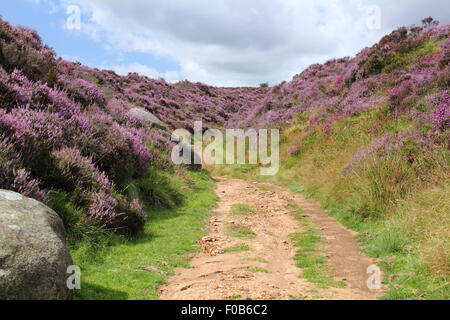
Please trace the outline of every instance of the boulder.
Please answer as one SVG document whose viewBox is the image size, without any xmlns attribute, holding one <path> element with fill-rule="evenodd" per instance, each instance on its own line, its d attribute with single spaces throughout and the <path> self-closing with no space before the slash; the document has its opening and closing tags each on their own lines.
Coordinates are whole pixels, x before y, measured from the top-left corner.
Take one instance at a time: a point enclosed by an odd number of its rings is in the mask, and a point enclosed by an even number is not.
<svg viewBox="0 0 450 320">
<path fill-rule="evenodd" d="M 135 108 L 130 109 L 129 112 L 134 115 L 143 119 L 152 125 L 161 129 L 167 129 L 167 128 L 166 124 L 150 112 L 142 108 L 135 107 Z"/>
<path fill-rule="evenodd" d="M 65 231 L 62 220 L 54 211 L 43 204 L 35 200 L 10 191 L 0 190 L 0 300 L 44 300 L 63 299 L 68 297 L 69 293 L 66 282 L 70 274 L 67 274 L 67 268 L 73 264 L 71 257 L 65 245 Z"/>
<path fill-rule="evenodd" d="M 161 129 L 165 131 L 163 131 L 164 136 L 170 140 L 172 136 L 169 132 L 167 127 L 165 123 L 160 120 L 154 115 L 150 112 L 142 108 L 135 107 L 131 109 L 130 108 L 129 112 L 134 115 L 143 119 L 152 125 Z M 200 162 L 200 155 L 194 151 L 191 145 L 183 144 L 185 147 L 191 154 L 192 163 L 189 165 L 187 165 L 188 170 L 196 171 L 202 169 L 202 164 L 195 164 L 195 162 Z"/>
</svg>

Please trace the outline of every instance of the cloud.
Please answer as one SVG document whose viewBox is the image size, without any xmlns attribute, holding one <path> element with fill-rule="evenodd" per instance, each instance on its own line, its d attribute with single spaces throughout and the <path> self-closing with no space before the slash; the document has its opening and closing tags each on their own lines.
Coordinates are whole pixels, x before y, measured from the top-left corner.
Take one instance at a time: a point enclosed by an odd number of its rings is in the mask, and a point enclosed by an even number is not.
<svg viewBox="0 0 450 320">
<path fill-rule="evenodd" d="M 450 22 L 450 3 L 446 0 L 302 0 L 201 0 L 95 0 L 70 0 L 70 4 L 78 4 L 89 22 L 83 25 L 87 33 L 101 41 L 111 50 L 125 52 L 141 52 L 172 59 L 180 65 L 183 76 L 190 80 L 216 85 L 232 86 L 255 85 L 268 81 L 272 84 L 289 79 L 312 63 L 324 61 L 331 58 L 356 54 L 361 49 L 378 41 L 382 35 L 399 26 L 419 23 L 421 18 L 431 15 L 444 22 Z M 379 6 L 381 14 L 380 29 L 375 30 L 367 27 L 367 23 L 370 18 L 367 8 L 372 5 Z M 148 67 L 130 64 L 135 69 L 140 69 L 149 74 L 154 74 L 154 70 Z M 115 67 L 121 69 L 128 66 Z"/>
</svg>

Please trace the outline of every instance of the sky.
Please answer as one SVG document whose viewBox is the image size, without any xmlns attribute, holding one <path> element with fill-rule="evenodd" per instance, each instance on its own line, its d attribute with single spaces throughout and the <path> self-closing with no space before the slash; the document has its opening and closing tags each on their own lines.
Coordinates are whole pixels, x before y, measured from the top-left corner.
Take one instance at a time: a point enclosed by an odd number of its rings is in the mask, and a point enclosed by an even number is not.
<svg viewBox="0 0 450 320">
<path fill-rule="evenodd" d="M 152 78 L 163 78 L 170 82 L 184 80 L 197 81 L 217 86 L 257 86 L 265 81 L 273 85 L 290 79 L 313 63 L 322 63 L 330 59 L 355 55 L 365 47 L 373 45 L 384 35 L 401 26 L 419 24 L 422 18 L 431 16 L 442 23 L 450 23 L 450 1 L 446 0 L 216 0 L 22 0 L 8 1 L 2 0 L 0 4 L 0 15 L 9 22 L 30 27 L 38 31 L 46 44 L 54 48 L 57 55 L 71 61 L 78 61 L 91 67 L 113 70 L 122 75 L 133 71 Z"/>
</svg>

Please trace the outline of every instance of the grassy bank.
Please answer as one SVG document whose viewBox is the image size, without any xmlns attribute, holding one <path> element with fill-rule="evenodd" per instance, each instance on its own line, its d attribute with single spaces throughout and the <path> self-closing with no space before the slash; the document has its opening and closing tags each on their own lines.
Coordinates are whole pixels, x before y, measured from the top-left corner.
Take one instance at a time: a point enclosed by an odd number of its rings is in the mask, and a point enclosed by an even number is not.
<svg viewBox="0 0 450 320">
<path fill-rule="evenodd" d="M 204 235 L 205 231 L 204 221 L 209 215 L 216 202 L 216 196 L 213 190 L 214 184 L 213 180 L 205 172 L 190 173 L 184 189 L 185 199 L 182 205 L 176 209 L 158 210 L 148 210 L 149 218 L 142 233 L 138 236 L 132 239 L 109 235 L 104 238 L 105 247 L 93 251 L 86 245 L 79 245 L 71 251 L 75 262 L 82 268 L 82 289 L 75 294 L 75 299 L 158 299 L 158 287 L 163 284 L 174 268 L 188 266 L 189 255 L 200 250 L 196 243 L 197 239 Z"/>
<path fill-rule="evenodd" d="M 247 166 L 234 166 L 213 168 L 216 174 L 228 175 L 240 178 L 255 179 L 282 185 L 317 201 L 344 225 L 359 232 L 359 240 L 367 255 L 378 258 L 385 275 L 384 281 L 389 287 L 384 299 L 450 299 L 450 262 L 449 242 L 450 218 L 449 158 L 448 149 L 438 147 L 432 150 L 424 149 L 413 139 L 406 139 L 401 149 L 386 156 L 381 156 L 362 162 L 360 166 L 348 167 L 353 155 L 359 150 L 370 145 L 373 139 L 389 134 L 398 134 L 406 131 L 415 124 L 401 116 L 397 117 L 387 116 L 383 107 L 338 121 L 328 133 L 307 130 L 305 122 L 298 118 L 293 126 L 285 129 L 282 138 L 281 158 L 282 164 L 277 176 L 262 178 L 256 168 Z"/>
</svg>

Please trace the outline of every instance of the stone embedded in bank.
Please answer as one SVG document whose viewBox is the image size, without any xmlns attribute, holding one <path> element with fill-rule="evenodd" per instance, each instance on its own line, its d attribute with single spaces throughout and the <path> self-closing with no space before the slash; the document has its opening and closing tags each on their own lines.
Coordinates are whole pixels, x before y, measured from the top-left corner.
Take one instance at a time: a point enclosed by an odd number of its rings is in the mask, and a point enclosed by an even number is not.
<svg viewBox="0 0 450 320">
<path fill-rule="evenodd" d="M 12 191 L 0 190 L 0 300 L 15 300 L 19 299 L 44 300 L 63 299 L 68 297 L 69 291 L 66 284 L 67 278 L 67 267 L 73 264 L 71 257 L 65 245 L 65 230 L 61 219 L 56 212 L 43 204 L 33 199 L 25 197 Z"/>
</svg>

